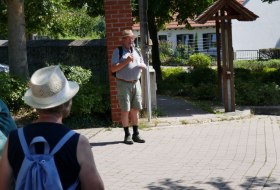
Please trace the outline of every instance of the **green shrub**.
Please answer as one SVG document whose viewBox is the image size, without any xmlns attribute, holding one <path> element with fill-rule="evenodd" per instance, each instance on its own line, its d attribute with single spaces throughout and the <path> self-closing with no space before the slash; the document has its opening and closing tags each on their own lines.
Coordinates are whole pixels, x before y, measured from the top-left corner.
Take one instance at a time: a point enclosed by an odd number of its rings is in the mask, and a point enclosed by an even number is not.
<svg viewBox="0 0 280 190">
<path fill-rule="evenodd" d="M 79 66 L 68 66 L 62 65 L 61 67 L 65 75 L 68 80 L 76 81 L 80 86 L 80 89 L 77 95 L 73 98 L 73 102 L 72 113 L 74 115 L 78 115 L 98 113 L 107 113 L 109 108 L 110 108 L 109 93 L 109 87 L 106 85 L 98 85 L 100 86 L 93 85 L 92 78 L 93 77 L 91 71 L 87 69 L 85 69 Z"/>
<path fill-rule="evenodd" d="M 178 66 L 186 65 L 188 64 L 188 60 L 187 59 L 179 58 L 181 57 L 177 57 L 171 56 L 173 57 L 166 56 L 161 55 L 160 57 L 162 62 L 162 65 L 165 66 L 175 66 L 173 65 Z"/>
<path fill-rule="evenodd" d="M 265 61 L 255 60 L 246 60 L 234 61 L 234 68 L 239 68 L 248 69 L 255 72 L 260 72 L 269 68 L 274 68 L 279 69 L 280 67 L 280 59 L 272 59 L 270 60 Z"/>
<path fill-rule="evenodd" d="M 265 67 L 269 68 L 280 69 L 280 59 L 269 59 L 271 60 L 264 61 L 264 63 Z"/>
<path fill-rule="evenodd" d="M 182 59 L 188 59 L 190 54 L 194 52 L 189 48 L 187 47 L 189 46 L 182 44 L 180 41 L 176 47 L 176 50 L 174 55 L 176 56 L 174 57 L 178 57 Z"/>
<path fill-rule="evenodd" d="M 172 43 L 167 41 L 159 41 L 159 49 L 160 55 L 171 56 L 169 57 L 173 56 L 174 52 L 173 53 Z"/>
<path fill-rule="evenodd" d="M 192 88 L 192 94 L 191 98 L 193 99 L 200 100 L 217 100 L 219 96 L 218 87 L 218 85 L 216 84 L 207 84 L 201 83 L 199 86 Z"/>
<path fill-rule="evenodd" d="M 185 72 L 187 72 L 181 67 L 170 67 L 168 68 L 166 67 L 161 69 L 162 73 L 162 79 L 165 80 L 170 77 L 170 75 L 174 76 L 180 73 Z"/>
<path fill-rule="evenodd" d="M 234 68 L 241 68 L 248 69 L 252 71 L 256 71 L 258 72 L 263 70 L 265 63 L 264 61 L 252 60 L 241 60 L 243 61 L 238 61 L 234 62 Z"/>
<path fill-rule="evenodd" d="M 279 85 L 273 82 L 272 83 L 268 83 L 261 86 L 260 86 L 259 90 L 260 98 L 260 105 L 279 105 L 280 103 L 280 89 Z"/>
<path fill-rule="evenodd" d="M 280 89 L 278 85 L 274 83 L 269 83 L 265 84 L 258 81 L 252 82 L 241 81 L 243 82 L 238 82 L 235 86 L 235 90 L 236 104 L 241 105 L 259 106 L 262 105 L 279 105 L 280 103 Z"/>
<path fill-rule="evenodd" d="M 263 74 L 262 79 L 261 77 L 263 83 L 272 83 L 272 82 L 277 84 L 280 85 L 280 69 L 274 70 L 276 69 L 272 69 L 266 72 L 263 72 Z"/>
<path fill-rule="evenodd" d="M 202 53 L 198 53 L 191 55 L 189 58 L 189 63 L 188 61 L 189 66 L 191 66 L 195 68 L 199 68 L 203 67 L 201 68 L 209 67 L 211 63 L 211 59 L 210 56 L 206 55 Z"/>
<path fill-rule="evenodd" d="M 248 61 L 236 61 L 234 64 L 234 75 L 235 97 L 237 105 L 257 106 L 268 105 L 280 105 L 280 60 L 271 60 L 265 61 L 252 60 Z M 163 82 L 158 85 L 158 92 L 161 93 L 171 95 L 182 96 L 194 100 L 206 100 L 215 101 L 219 96 L 218 86 L 217 71 L 210 68 L 200 67 L 196 67 L 188 73 L 181 67 L 162 68 Z"/>
<path fill-rule="evenodd" d="M 80 86 L 81 85 L 88 83 L 91 80 L 92 76 L 92 74 L 90 70 L 82 68 L 83 67 L 78 66 L 74 66 L 60 65 L 61 69 L 64 73 L 67 79 L 73 81 L 77 82 Z"/>
<path fill-rule="evenodd" d="M 189 73 L 185 71 L 180 67 L 174 67 L 170 68 L 162 68 L 163 83 L 158 84 L 158 92 L 170 95 L 182 96 L 186 96 L 193 99 L 214 100 L 218 97 L 218 89 L 217 76 L 216 71 L 210 68 L 198 68 L 193 70 Z"/>
<path fill-rule="evenodd" d="M 210 68 L 196 68 L 198 69 L 193 69 L 189 74 L 189 83 L 196 87 L 201 84 L 217 84 L 218 82 L 217 76 L 217 72 L 214 70 Z"/>
<path fill-rule="evenodd" d="M 259 103 L 259 96 L 258 91 L 256 91 L 261 85 L 261 83 L 249 82 L 241 81 L 237 81 L 236 79 L 235 84 L 235 94 L 236 104 L 241 105 L 258 105 Z"/>
<path fill-rule="evenodd" d="M 6 103 L 11 112 L 13 112 L 13 113 L 18 111 L 22 108 L 27 107 L 22 99 L 26 90 L 27 90 L 27 82 L 22 80 L 21 79 L 14 76 L 9 75 L 8 73 L 0 72 L 0 96 L 2 100 Z"/>
<path fill-rule="evenodd" d="M 264 67 L 263 70 L 263 72 L 267 73 L 272 72 L 278 71 L 277 70 L 277 68 Z"/>
<path fill-rule="evenodd" d="M 236 80 L 246 80 L 244 81 L 252 80 L 252 75 L 251 70 L 243 68 L 235 68 L 234 71 L 234 76 Z"/>
<path fill-rule="evenodd" d="M 162 68 L 162 75 L 163 81 L 160 83 L 158 83 L 158 93 L 162 93 L 170 95 L 176 95 L 181 94 L 179 93 L 183 91 L 183 85 L 184 81 L 188 74 L 182 67 L 172 67 L 168 68 Z"/>
</svg>

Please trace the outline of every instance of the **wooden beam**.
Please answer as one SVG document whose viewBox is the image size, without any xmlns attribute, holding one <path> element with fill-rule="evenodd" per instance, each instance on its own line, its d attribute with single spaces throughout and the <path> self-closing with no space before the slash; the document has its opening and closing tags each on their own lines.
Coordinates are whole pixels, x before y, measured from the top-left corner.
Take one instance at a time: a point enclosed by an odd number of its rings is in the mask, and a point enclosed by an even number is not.
<svg viewBox="0 0 280 190">
<path fill-rule="evenodd" d="M 214 15 L 208 19 L 211 20 L 228 20 L 235 19 L 243 21 L 248 21 L 248 18 L 246 18 L 242 15 L 231 15 L 217 16 Z M 253 17 L 252 20 L 254 20 Z"/>
</svg>

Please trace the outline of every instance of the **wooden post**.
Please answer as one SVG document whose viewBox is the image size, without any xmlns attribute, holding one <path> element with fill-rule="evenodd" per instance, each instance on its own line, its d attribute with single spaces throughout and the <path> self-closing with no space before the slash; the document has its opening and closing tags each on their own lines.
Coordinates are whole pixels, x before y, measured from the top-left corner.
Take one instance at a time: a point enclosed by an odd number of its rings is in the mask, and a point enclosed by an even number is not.
<svg viewBox="0 0 280 190">
<path fill-rule="evenodd" d="M 232 42 L 231 25 L 231 21 L 230 19 L 228 20 L 222 20 L 221 23 L 221 29 L 223 38 L 222 39 L 222 50 L 223 70 L 223 86 L 224 102 L 225 112 L 230 112 L 235 111 L 235 101 L 234 88 L 234 84 L 233 75 L 234 77 L 233 68 L 233 55 Z"/>
<path fill-rule="evenodd" d="M 218 88 L 220 97 L 219 98 L 222 103 L 223 99 L 222 81 L 223 80 L 222 78 L 222 74 L 221 57 L 221 42 L 220 27 L 221 29 L 220 25 L 220 21 L 218 20 L 216 20 L 216 40 L 217 54 L 216 59 L 217 57 L 217 64 L 218 80 Z"/>
<path fill-rule="evenodd" d="M 229 54 L 228 63 L 230 75 L 229 76 L 228 75 L 229 79 L 230 86 L 228 87 L 230 91 L 230 96 L 229 94 L 230 101 L 230 105 L 231 109 L 228 111 L 234 112 L 235 110 L 235 97 L 234 80 L 234 70 L 233 65 L 234 53 L 232 43 L 232 26 L 231 19 L 229 19 L 227 23 L 228 41 L 228 52 Z"/>
</svg>

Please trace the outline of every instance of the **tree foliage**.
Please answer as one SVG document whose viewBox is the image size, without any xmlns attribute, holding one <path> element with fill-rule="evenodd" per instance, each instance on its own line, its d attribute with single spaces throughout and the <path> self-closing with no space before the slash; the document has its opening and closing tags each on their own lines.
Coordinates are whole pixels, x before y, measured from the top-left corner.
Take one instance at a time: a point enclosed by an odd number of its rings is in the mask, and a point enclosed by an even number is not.
<svg viewBox="0 0 280 190">
<path fill-rule="evenodd" d="M 83 24 L 76 25 L 84 28 L 81 30 L 89 30 L 94 28 L 91 27 L 95 27 L 94 29 L 100 29 L 104 31 L 104 23 L 101 16 L 97 20 L 95 19 L 94 23 L 89 21 L 93 17 L 100 15 L 104 15 L 103 0 L 29 0 L 24 2 L 25 15 L 26 27 L 26 35 L 35 34 L 47 35 L 55 38 L 67 35 L 70 29 L 66 26 L 72 26 L 78 19 Z M 7 5 L 8 1 L 0 0 L 0 38 L 7 38 Z M 101 34 L 93 34 L 103 37 L 105 32 Z M 100 21 L 99 25 L 95 23 L 99 20 Z M 85 35 L 83 33 L 81 37 Z M 71 18 L 74 16 L 75 18 Z M 75 35 L 76 33 L 72 33 Z"/>
<path fill-rule="evenodd" d="M 195 0 L 191 1 L 181 0 L 171 0 L 167 1 L 157 0 L 149 0 L 148 3 L 148 9 L 147 13 L 148 19 L 148 24 L 150 37 L 153 43 L 152 52 L 152 60 L 153 66 L 156 72 L 157 80 L 159 83 L 161 80 L 161 71 L 160 67 L 161 65 L 159 53 L 158 40 L 157 35 L 158 31 L 164 28 L 166 24 L 175 19 L 178 23 L 182 24 L 186 24 L 186 28 L 190 26 L 188 18 L 193 18 L 205 10 L 214 0 Z M 133 16 L 137 18 L 136 21 L 139 21 L 139 13 L 138 0 L 133 0 Z"/>
<path fill-rule="evenodd" d="M 65 38 L 77 39 L 88 38 L 95 39 L 104 38 L 105 36 L 105 21 L 103 16 L 98 16 L 93 18 L 87 14 L 87 6 L 85 6 L 79 9 L 75 9 L 71 8 L 66 10 L 62 10 L 57 16 L 55 20 L 55 25 L 62 29 L 59 34 L 48 31 L 45 32 L 45 35 L 60 39 Z"/>
</svg>

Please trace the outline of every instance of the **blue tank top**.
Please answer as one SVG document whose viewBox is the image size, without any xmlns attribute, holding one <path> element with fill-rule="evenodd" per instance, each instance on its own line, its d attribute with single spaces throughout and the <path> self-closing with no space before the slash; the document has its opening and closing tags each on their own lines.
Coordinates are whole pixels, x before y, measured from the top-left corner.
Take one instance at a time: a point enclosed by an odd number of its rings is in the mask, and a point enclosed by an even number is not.
<svg viewBox="0 0 280 190">
<path fill-rule="evenodd" d="M 54 156 L 55 161 L 63 188 L 66 189 L 76 181 L 79 175 L 80 167 L 77 159 L 76 152 L 79 138 L 79 134 L 77 133 L 68 140 L 65 144 Z M 35 136 L 43 136 L 48 142 L 50 146 L 50 151 L 58 142 L 70 129 L 65 126 L 66 125 L 61 124 L 44 122 L 34 123 L 25 126 L 23 131 L 28 145 Z M 10 133 L 9 137 L 8 152 L 8 159 L 11 165 L 14 174 L 14 178 L 16 179 L 21 166 L 22 162 L 24 158 L 24 154 L 20 144 L 18 134 L 16 129 Z M 36 151 L 40 152 L 41 146 L 36 147 Z M 81 189 L 80 184 L 76 189 Z"/>
</svg>

